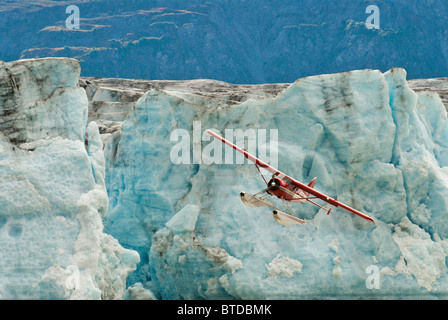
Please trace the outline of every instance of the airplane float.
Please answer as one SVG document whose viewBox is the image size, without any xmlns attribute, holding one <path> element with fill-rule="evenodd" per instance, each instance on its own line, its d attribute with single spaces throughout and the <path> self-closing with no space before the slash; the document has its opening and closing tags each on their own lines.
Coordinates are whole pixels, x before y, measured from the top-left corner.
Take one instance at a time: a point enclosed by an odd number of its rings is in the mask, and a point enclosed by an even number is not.
<svg viewBox="0 0 448 320">
<path fill-rule="evenodd" d="M 287 226 L 299 224 L 303 224 L 307 221 L 296 217 L 281 210 L 274 206 L 274 202 L 267 200 L 267 197 L 274 196 L 280 199 L 285 203 L 310 203 L 317 206 L 330 214 L 331 208 L 327 209 L 312 200 L 319 199 L 333 206 L 342 208 L 358 216 L 375 224 L 373 218 L 346 205 L 337 200 L 330 197 L 314 189 L 314 186 L 317 179 L 315 178 L 307 185 L 300 182 L 292 178 L 281 172 L 257 158 L 243 149 L 237 146 L 208 129 L 207 133 L 239 152 L 243 154 L 246 158 L 254 163 L 267 186 L 267 188 L 255 194 L 251 194 L 246 192 L 241 192 L 240 197 L 243 203 L 250 207 L 269 207 L 273 209 L 273 215 L 276 221 L 281 224 Z M 272 177 L 268 182 L 261 173 L 260 167 L 266 170 L 272 174 Z"/>
</svg>

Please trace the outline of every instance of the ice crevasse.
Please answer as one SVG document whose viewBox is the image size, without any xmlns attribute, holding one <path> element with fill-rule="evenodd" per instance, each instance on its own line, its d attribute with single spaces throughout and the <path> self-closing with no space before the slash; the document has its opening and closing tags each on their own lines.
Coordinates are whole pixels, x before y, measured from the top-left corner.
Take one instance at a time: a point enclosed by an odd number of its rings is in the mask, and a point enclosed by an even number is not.
<svg viewBox="0 0 448 320">
<path fill-rule="evenodd" d="M 105 147 L 107 188 L 110 202 L 109 213 L 105 220 L 105 230 L 119 240 L 122 245 L 140 252 L 141 262 L 128 279 L 128 283 L 138 283 L 162 299 L 261 299 L 438 297 L 447 295 L 448 177 L 448 125 L 445 107 L 437 93 L 415 92 L 407 85 L 405 69 L 396 68 L 384 73 L 371 69 L 299 79 L 275 97 L 252 99 L 235 104 L 195 92 L 172 89 L 162 90 L 152 89 L 140 98 L 123 123 L 121 130 L 113 135 Z M 241 190 L 254 193 L 265 188 L 255 166 L 248 164 L 188 163 L 174 164 L 169 156 L 178 141 L 172 139 L 173 130 L 183 129 L 188 132 L 193 153 L 195 132 L 194 123 L 201 124 L 200 147 L 204 154 L 211 141 L 203 132 L 212 128 L 224 133 L 226 129 L 278 129 L 278 169 L 305 183 L 318 177 L 315 188 L 373 217 L 376 222 L 375 226 L 341 209 L 333 209 L 331 216 L 309 204 L 291 206 L 294 214 L 307 220 L 306 225 L 287 228 L 276 223 L 268 208 L 246 208 L 237 196 Z M 258 148 L 270 148 L 268 143 Z"/>
</svg>

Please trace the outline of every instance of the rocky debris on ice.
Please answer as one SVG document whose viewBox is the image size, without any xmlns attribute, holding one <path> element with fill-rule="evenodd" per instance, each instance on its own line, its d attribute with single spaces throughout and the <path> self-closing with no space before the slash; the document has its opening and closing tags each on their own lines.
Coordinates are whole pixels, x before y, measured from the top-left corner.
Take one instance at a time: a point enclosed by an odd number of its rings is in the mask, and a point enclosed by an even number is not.
<svg viewBox="0 0 448 320">
<path fill-rule="evenodd" d="M 424 91 L 429 92 L 433 92 L 438 94 L 442 100 L 445 106 L 448 107 L 448 78 L 437 78 L 433 79 L 418 79 L 408 80 L 409 87 L 416 92 L 422 92 Z"/>
<path fill-rule="evenodd" d="M 89 102 L 89 116 L 88 121 L 97 121 L 104 144 L 106 144 L 111 135 L 116 132 L 121 130 L 121 125 L 139 98 L 149 90 L 154 89 L 162 90 L 180 98 L 195 103 L 208 103 L 212 102 L 215 106 L 219 106 L 225 108 L 230 105 L 239 104 L 250 99 L 261 99 L 274 97 L 290 84 L 237 85 L 231 84 L 220 81 L 203 79 L 197 80 L 171 81 L 144 80 L 124 79 L 83 77 L 79 81 L 79 86 L 85 89 Z"/>
<path fill-rule="evenodd" d="M 215 104 L 223 107 L 242 103 L 250 99 L 258 100 L 268 98 L 274 98 L 291 84 L 285 83 L 254 85 L 231 84 L 220 81 L 203 79 L 199 80 L 192 80 L 174 81 L 103 78 L 81 77 L 78 85 L 85 88 L 89 102 L 89 121 L 97 121 L 105 143 L 110 138 L 111 134 L 120 130 L 122 123 L 139 98 L 149 90 L 155 88 L 172 94 L 188 100 L 189 96 L 192 102 L 198 99 L 209 98 Z M 441 97 L 444 105 L 448 107 L 448 78 L 438 78 L 434 79 L 416 79 L 408 81 L 409 87 L 416 92 L 435 92 Z"/>
</svg>

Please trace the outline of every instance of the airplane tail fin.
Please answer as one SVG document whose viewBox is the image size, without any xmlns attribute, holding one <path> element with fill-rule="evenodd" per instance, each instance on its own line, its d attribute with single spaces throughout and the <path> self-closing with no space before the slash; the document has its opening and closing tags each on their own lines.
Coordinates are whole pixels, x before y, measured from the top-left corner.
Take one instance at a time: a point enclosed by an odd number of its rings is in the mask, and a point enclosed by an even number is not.
<svg viewBox="0 0 448 320">
<path fill-rule="evenodd" d="M 311 180 L 311 181 L 308 185 L 308 187 L 314 188 L 314 186 L 317 180 L 317 177 L 315 177 L 315 178 Z"/>
<path fill-rule="evenodd" d="M 316 176 L 315 178 L 310 181 L 308 185 L 308 187 L 313 188 L 314 188 L 314 186 L 317 180 Z M 303 196 L 304 198 L 308 198 L 310 194 L 308 192 L 302 191 L 303 192 Z"/>
<path fill-rule="evenodd" d="M 305 203 L 305 202 L 309 201 L 308 199 L 310 195 L 309 193 L 303 190 L 299 189 L 298 189 L 296 190 L 295 191 L 295 196 L 296 196 L 291 202 Z M 313 188 L 317 180 L 317 178 L 314 178 L 308 185 L 308 187 Z M 286 190 L 286 192 L 292 192 L 287 190 Z"/>
</svg>

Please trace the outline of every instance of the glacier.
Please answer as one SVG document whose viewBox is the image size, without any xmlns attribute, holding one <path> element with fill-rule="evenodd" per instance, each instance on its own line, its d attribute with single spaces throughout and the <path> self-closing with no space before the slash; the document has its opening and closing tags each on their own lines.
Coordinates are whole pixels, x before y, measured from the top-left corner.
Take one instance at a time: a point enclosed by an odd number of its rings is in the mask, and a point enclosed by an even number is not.
<svg viewBox="0 0 448 320">
<path fill-rule="evenodd" d="M 410 90 L 404 69 L 394 68 L 384 73 L 377 70 L 363 70 L 302 78 L 291 84 L 280 86 L 268 96 L 250 96 L 246 91 L 216 90 L 216 97 L 205 90 L 185 90 L 185 83 L 164 85 L 154 82 L 119 123 L 121 127 L 108 137 L 104 152 L 106 160 L 106 182 L 110 202 L 109 213 L 105 220 L 105 231 L 118 239 L 123 246 L 138 251 L 142 259 L 136 271 L 129 276 L 128 283 L 136 283 L 149 290 L 159 299 L 278 299 L 447 297 L 447 202 L 448 190 L 447 119 L 445 106 L 437 92 Z M 304 182 L 319 177 L 315 188 L 373 217 L 377 223 L 373 225 L 340 209 L 334 209 L 329 217 L 319 208 L 307 205 L 296 205 L 292 208 L 296 215 L 308 220 L 304 226 L 287 228 L 276 223 L 267 209 L 246 208 L 237 196 L 241 190 L 256 192 L 263 189 L 263 182 L 253 165 L 207 163 L 175 164 L 170 160 L 170 153 L 175 144 L 170 137 L 175 129 L 187 130 L 191 138 L 191 150 L 194 150 L 194 125 L 201 123 L 199 142 L 202 152 L 211 142 L 201 132 L 213 128 L 222 133 L 227 129 L 278 129 L 278 169 Z M 375 287 L 368 284 L 376 276 Z M 202 80 L 204 88 L 211 83 Z"/>
<path fill-rule="evenodd" d="M 2 182 L 0 189 L 0 299 L 123 299 L 126 287 L 125 280 L 127 275 L 134 270 L 140 258 L 136 252 L 122 247 L 117 240 L 103 232 L 102 219 L 107 212 L 108 200 L 105 183 L 105 161 L 98 127 L 93 121 L 87 125 L 88 101 L 85 90 L 77 86 L 81 68 L 77 60 L 52 58 L 23 60 L 9 63 L 0 63 L 0 100 L 0 178 Z"/>
<path fill-rule="evenodd" d="M 435 91 L 411 89 L 405 69 L 395 68 L 388 71 L 362 70 L 301 78 L 291 84 L 236 85 L 210 80 L 170 81 L 80 78 L 79 62 L 66 58 L 43 58 L 1 63 L 0 106 L 0 176 L 3 182 L 0 189 L 0 253 L 0 295 L 2 299 L 339 299 L 447 298 L 448 294 L 448 139 L 448 121 L 443 101 Z M 375 225 L 336 207 L 330 213 L 308 204 L 291 205 L 294 214 L 308 221 L 302 226 L 287 227 L 277 224 L 268 208 L 248 208 L 238 199 L 240 190 L 254 193 L 265 188 L 256 167 L 249 163 L 236 164 L 214 161 L 219 153 L 208 153 L 213 138 L 204 133 L 208 128 L 224 133 L 229 129 L 278 130 L 277 150 L 270 144 L 272 137 L 258 145 L 258 152 L 278 161 L 276 168 L 305 183 L 317 176 L 316 189 L 375 218 Z M 177 164 L 172 161 L 172 151 L 178 142 L 171 139 L 174 130 L 182 130 L 189 138 L 191 161 L 195 150 L 200 150 L 201 160 Z M 218 143 L 223 156 L 227 147 Z"/>
</svg>

